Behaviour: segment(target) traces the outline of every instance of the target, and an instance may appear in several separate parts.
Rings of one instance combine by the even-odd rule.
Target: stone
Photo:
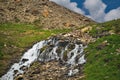
[[[29,60],[24,58],[23,57],[22,62],[24,63]]]
[[[37,71],[32,72],[32,74],[39,74],[40,72],[40,70],[35,70]]]
[[[69,43],[66,39],[66,41],[60,40],[58,44],[59,46],[64,47]]]
[[[18,72],[18,70],[14,70],[14,74],[17,74]]]
[[[36,72],[36,70],[39,72],[40,70],[40,73],[36,74],[34,74],[35,75],[31,77],[33,78],[30,79],[35,80],[79,80],[80,76],[81,78],[79,71],[77,69],[73,69],[72,71],[73,73],[71,74],[75,76],[69,77],[68,78],[68,74],[65,72],[67,72],[69,68],[67,66],[63,65],[59,65],[59,62],[55,61],[48,61],[50,62],[46,62],[46,63],[42,65],[43,64],[39,64],[36,66],[37,65],[32,65],[32,67],[28,69],[24,75],[25,77],[25,79],[29,80],[30,77],[29,76],[34,75],[33,74],[29,74],[32,72]],[[31,68],[34,67],[33,69]],[[36,69],[34,68],[38,68]]]
[[[96,47],[98,50],[104,49],[105,47],[109,45],[109,44],[106,40],[104,41]]]
[[[20,67],[20,71],[21,70],[25,71],[27,68],[27,67],[23,65],[24,66]]]
[[[17,80],[24,80],[23,74],[22,76],[21,74],[19,75],[14,79]]]
[[[82,34],[83,33],[87,32],[93,29],[92,28],[91,26],[88,26],[81,29]]]

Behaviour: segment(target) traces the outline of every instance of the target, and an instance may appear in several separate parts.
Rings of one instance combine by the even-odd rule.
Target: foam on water
[[[43,46],[45,46],[46,41],[42,41],[37,43],[33,46],[33,47],[26,52],[24,54],[19,62],[20,63],[14,63],[10,69],[6,74],[1,77],[1,80],[13,80],[15,76],[17,76],[19,74],[22,74],[24,71],[20,69],[20,68],[24,66],[29,67],[31,63],[32,63],[37,60],[40,50]],[[27,59],[27,61],[25,62],[23,62],[23,59]],[[18,74],[15,74],[14,73],[15,70],[19,71],[16,73]]]

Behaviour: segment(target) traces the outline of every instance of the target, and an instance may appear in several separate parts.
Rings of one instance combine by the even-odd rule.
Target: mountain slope
[[[1,1],[0,4],[1,5],[0,8],[0,22],[18,22],[31,23],[35,24],[40,27],[47,28],[45,29],[58,28],[64,28],[62,27],[67,28],[72,27],[72,28],[76,27],[83,26],[92,22],[95,22],[90,19],[85,17],[85,16],[75,13],[63,7],[58,5],[53,2],[51,2],[48,0],[7,0],[5,1]]]
[[[87,43],[83,45],[89,44],[85,51],[87,62],[84,67],[84,69],[82,66],[84,73],[81,79],[90,80],[120,80],[120,50],[120,20],[117,20],[104,23],[100,24],[90,24],[95,22],[79,14],[75,13],[56,4],[47,0],[0,0],[0,30],[0,76],[5,73],[7,69],[11,67],[9,66],[18,60],[22,54],[24,52],[34,44],[32,43],[34,43],[47,38],[54,35],[62,33],[69,33],[66,35],[70,35],[70,37],[77,38],[81,40],[82,42],[86,42]],[[42,64],[38,64],[38,62],[36,62],[29,68],[31,73],[27,73],[31,76],[34,74],[39,76],[38,71],[38,67]],[[47,64],[50,64],[54,66],[51,62]],[[45,68],[44,65],[41,67]],[[57,64],[56,61],[55,64]],[[47,29],[49,30],[44,30]],[[43,72],[44,74],[44,69]]]

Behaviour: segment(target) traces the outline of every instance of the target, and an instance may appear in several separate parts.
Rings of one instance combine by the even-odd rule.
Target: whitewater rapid
[[[9,71],[4,75],[1,78],[1,80],[14,80],[14,78],[20,74],[23,74],[24,72],[24,68],[29,68],[32,63],[36,61],[47,62],[47,61],[56,60],[63,60],[61,61],[67,65],[74,66],[80,64],[84,64],[86,61],[84,57],[86,56],[83,53],[85,47],[80,43],[78,43],[75,41],[70,41],[69,39],[65,39],[65,40],[57,38],[58,37],[52,37],[54,38],[49,38],[51,39],[41,41],[33,45],[33,47],[26,52],[24,54],[21,58],[19,62],[18,63],[14,63],[11,67]],[[78,69],[71,70],[73,69],[69,70],[68,75],[69,76],[71,76],[75,74],[80,70]]]

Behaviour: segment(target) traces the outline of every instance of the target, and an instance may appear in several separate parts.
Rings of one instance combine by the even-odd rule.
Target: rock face
[[[29,23],[33,23],[37,25],[38,26],[46,28],[45,29],[61,28],[65,27],[64,28],[76,27],[85,25],[90,23],[93,22],[93,21],[87,18],[86,17],[79,14],[73,12],[63,7],[56,4],[55,3],[48,0],[5,0],[3,1],[4,0],[0,1],[0,22],[16,22],[27,23],[25,22]]]

